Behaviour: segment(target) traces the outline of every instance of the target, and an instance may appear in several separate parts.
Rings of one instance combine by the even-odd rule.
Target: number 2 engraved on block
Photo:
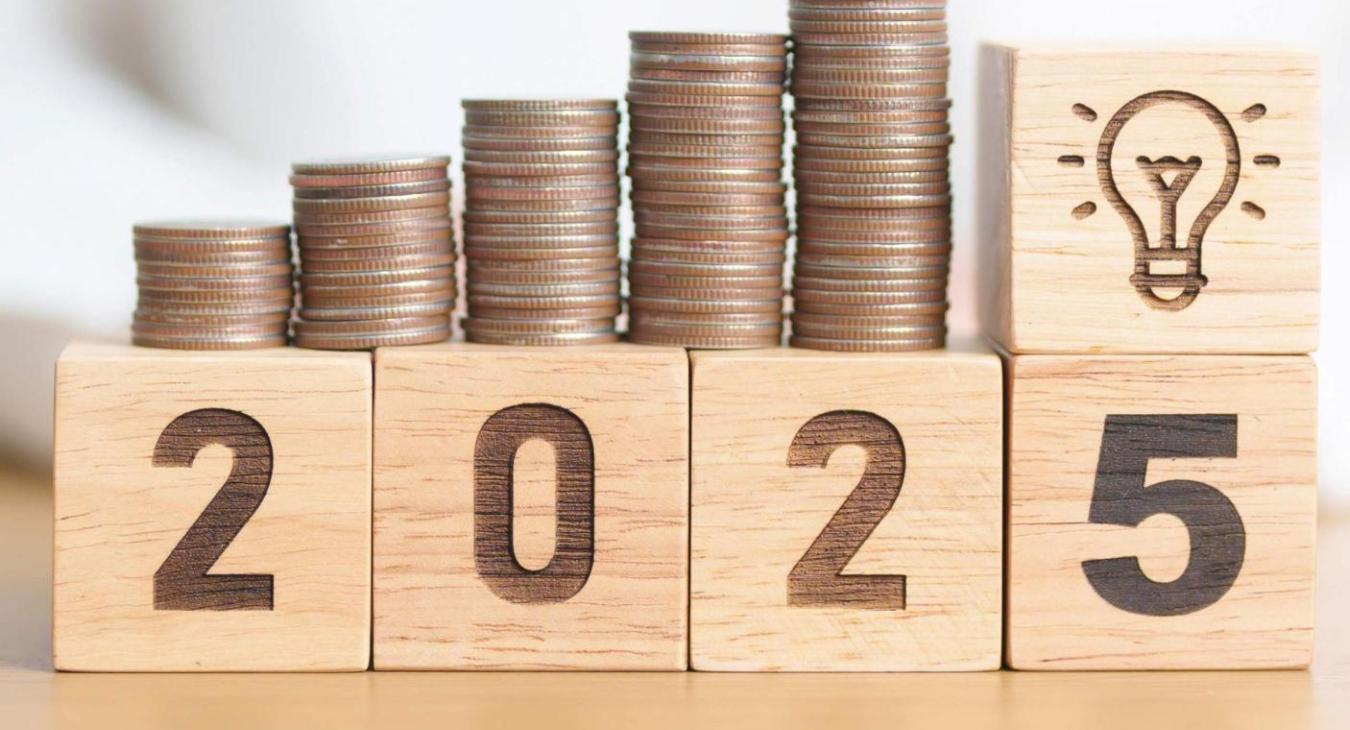
[[[1082,567],[1092,588],[1110,604],[1125,611],[1152,616],[1173,616],[1196,612],[1219,601],[1234,584],[1245,560],[1245,529],[1240,516],[1230,499],[1214,487],[1197,481],[1176,479],[1145,486],[1148,459],[1233,458],[1237,456],[1237,415],[1107,415],[1105,423],[1089,515],[1090,523],[1135,527],[1154,514],[1170,514],[1182,520],[1188,531],[1191,549],[1183,575],[1170,582],[1155,582],[1142,571],[1138,557],[1122,557],[1084,561]]]
[[[901,491],[905,473],[905,451],[899,431],[886,419],[869,412],[843,410],[825,413],[810,420],[797,432],[789,448],[788,466],[825,468],[834,452],[843,446],[856,445],[866,450],[867,463],[861,480],[787,576],[787,605],[797,607],[817,607],[838,606],[862,609],[893,610],[906,608],[906,575],[844,575],[843,570],[893,506]]]
[[[161,432],[154,449],[152,462],[155,467],[191,467],[200,451],[210,445],[221,445],[233,450],[231,472],[226,481],[154,574],[154,609],[159,610],[273,610],[273,576],[269,574],[211,574],[207,573],[259,507],[270,485],[273,466],[272,444],[266,431],[256,420],[238,411],[219,409],[201,409],[179,415]]]
[[[578,594],[587,582],[594,562],[594,452],[591,434],[583,422],[569,410],[549,404],[524,404],[501,409],[486,420],[477,437],[474,456],[474,553],[477,572],[493,593],[509,602],[531,604],[563,602]],[[514,462],[521,445],[533,439],[542,439],[554,448],[556,481],[556,534],[554,554],[543,568],[532,571],[521,566],[515,554],[513,520]]]

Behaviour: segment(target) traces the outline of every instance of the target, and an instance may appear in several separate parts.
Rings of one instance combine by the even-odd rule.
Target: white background
[[[123,335],[135,298],[129,227],[134,220],[179,216],[251,215],[285,219],[288,214],[287,164],[300,157],[408,150],[459,153],[460,98],[476,96],[621,96],[627,77],[628,29],[787,31],[786,0],[530,0],[423,2],[319,1],[0,0],[0,308],[0,456],[43,464],[50,446],[50,367],[63,341],[79,332]],[[969,322],[973,307],[973,203],[980,180],[975,157],[977,49],[984,41],[1142,44],[1170,48],[1234,42],[1298,46],[1321,52],[1323,85],[1323,316],[1321,366],[1322,484],[1327,495],[1350,501],[1350,454],[1336,447],[1350,429],[1347,332],[1350,216],[1350,91],[1350,4],[1340,0],[950,0],[955,184],[958,229],[953,323]]]

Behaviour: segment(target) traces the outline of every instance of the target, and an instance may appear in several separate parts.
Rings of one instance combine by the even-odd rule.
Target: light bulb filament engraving
[[[1203,164],[1202,159],[1193,155],[1184,162],[1172,156],[1166,156],[1155,161],[1141,155],[1135,162],[1143,172],[1150,187],[1158,197],[1161,204],[1160,243],[1163,248],[1176,248],[1176,219],[1178,202]],[[1173,175],[1170,182],[1164,176]]]

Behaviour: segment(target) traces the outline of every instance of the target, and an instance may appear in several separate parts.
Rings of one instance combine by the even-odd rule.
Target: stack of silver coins
[[[947,90],[949,56],[943,0],[790,0],[790,23],[795,47],[791,86],[794,102],[797,249],[793,285],[792,346],[837,351],[898,351],[940,348],[945,344],[948,276],[951,247],[951,203],[948,154],[951,142]]]
[[[449,208],[448,156],[411,156],[405,157],[335,160],[297,163],[292,166],[293,207],[300,259],[300,309],[294,325],[296,344],[302,347],[345,350],[438,342],[450,338],[450,316],[456,296],[454,243]]]
[[[185,221],[137,224],[133,229],[135,259],[137,264],[138,304],[133,316],[132,342],[140,346],[198,350],[230,350],[285,346],[294,296],[290,228],[285,224],[245,221]]]
[[[466,197],[464,228],[468,308],[463,325],[468,341],[504,345],[572,345],[618,341],[615,319],[621,310],[618,234],[619,189],[617,135],[619,117],[615,100],[465,100],[466,122],[463,132]]]
[[[787,62],[786,37],[774,34],[633,32],[628,101],[630,134],[628,150],[635,232],[629,265],[629,337],[633,342],[716,349],[778,346],[782,337],[783,270],[788,232],[783,175],[784,122],[782,104]]]

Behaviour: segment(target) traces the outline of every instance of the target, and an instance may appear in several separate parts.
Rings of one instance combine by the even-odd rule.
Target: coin
[[[465,150],[500,151],[518,152],[528,150],[545,152],[574,151],[592,151],[608,149],[613,141],[607,136],[593,137],[592,136],[549,139],[525,139],[492,137],[466,133],[461,137]]]
[[[633,190],[642,190],[649,180],[655,180],[662,183],[685,182],[764,182],[779,183],[783,177],[780,169],[750,169],[673,167],[644,165],[630,167],[627,174],[633,182]]]
[[[875,341],[871,340],[820,338],[794,335],[789,338],[789,345],[793,347],[828,351],[849,352],[902,352],[941,349],[945,344],[945,336],[922,337]]]
[[[595,98],[591,99],[572,99],[557,98],[553,99],[465,99],[460,103],[465,110],[480,111],[543,112],[612,110],[617,108],[617,102],[612,99]]]
[[[714,192],[680,192],[660,190],[637,190],[631,194],[630,199],[636,204],[649,204],[661,206],[689,206],[697,208],[716,207],[740,207],[755,206],[769,208],[782,208],[784,200],[784,193],[763,195]]]
[[[438,169],[447,167],[451,161],[448,157],[436,155],[399,155],[387,157],[374,156],[370,157],[321,160],[293,163],[292,170],[296,175],[361,175],[390,173],[434,168]]]
[[[868,22],[891,21],[938,20],[945,19],[945,10],[935,1],[925,6],[919,3],[912,3],[898,8],[889,8],[868,2],[862,2],[849,5],[812,5],[793,3],[789,11],[789,18],[795,21],[849,21]]]
[[[766,299],[720,300],[704,301],[666,297],[640,296],[629,296],[630,308],[636,312],[660,313],[721,314],[746,314],[777,315],[781,319],[783,304],[781,296]]]
[[[133,333],[132,340],[133,345],[145,347],[187,350],[247,350],[286,346],[287,336],[283,334],[251,336],[189,337],[164,337]]]
[[[556,249],[552,248],[526,249],[479,247],[465,245],[466,260],[490,260],[537,261],[555,259],[561,260],[578,259],[610,258],[617,257],[619,253],[619,246],[615,245]]]
[[[374,319],[388,319],[423,316],[435,314],[448,315],[454,307],[453,302],[450,298],[422,303],[360,306],[344,308],[340,307],[302,308],[297,312],[298,316],[311,322],[322,321],[360,321]]]
[[[587,188],[597,186],[617,186],[617,170],[609,173],[601,174],[553,177],[547,176],[503,176],[499,175],[473,176],[466,179],[466,183],[471,187],[478,189],[493,188]],[[611,146],[615,144],[611,138]]]
[[[785,74],[781,71],[725,70],[700,70],[657,68],[640,65],[633,65],[630,70],[630,78],[649,80],[687,82],[719,82],[743,84],[781,84],[785,82]]]
[[[450,228],[448,208],[444,214],[406,219],[376,222],[323,223],[315,222],[297,223],[295,227],[301,247],[311,244],[315,238],[353,238],[402,234],[410,237],[414,235],[426,238],[441,234]]]
[[[692,349],[749,349],[778,347],[781,343],[781,334],[754,336],[694,335],[682,333],[671,334],[651,332],[635,329],[629,332],[629,341],[642,344],[685,347]]]
[[[465,106],[465,123],[472,125],[522,127],[558,126],[579,127],[609,126],[618,124],[617,102],[608,102],[604,108],[588,108],[541,110],[497,109],[478,109]]]
[[[295,188],[294,193],[295,201],[306,200],[358,199],[379,198],[386,196],[402,196],[435,193],[449,193],[449,181],[443,178],[434,180],[383,185],[344,187],[327,187]]]
[[[263,221],[240,220],[204,220],[162,221],[134,224],[133,229],[133,237],[178,240],[213,240],[236,241],[240,240],[284,238],[289,234],[290,230],[288,225]]]
[[[701,312],[676,312],[644,309],[631,316],[630,321],[635,323],[640,327],[649,324],[659,327],[687,327],[691,326],[718,327],[732,326],[765,330],[765,334],[772,332],[781,332],[783,321],[783,314],[777,311],[757,312],[723,312],[719,313]]]
[[[786,56],[770,54],[760,55],[706,54],[687,52],[677,52],[659,53],[639,50],[635,49],[630,55],[630,67],[637,69],[674,69],[696,71],[725,71],[784,72],[787,66]]]
[[[296,345],[307,348],[333,350],[361,350],[382,347],[403,346],[441,342],[449,339],[451,332],[449,324],[443,327],[435,327],[422,330],[363,335],[315,335],[302,330],[298,321],[294,338]]]
[[[747,95],[678,94],[674,93],[629,91],[625,98],[629,105],[628,112],[630,117],[646,117],[655,116],[671,118],[710,119],[726,120],[739,119],[775,120],[784,118],[781,99],[771,94]]]
[[[940,298],[934,301],[924,302],[919,301],[896,304],[865,305],[854,303],[837,304],[817,301],[794,301],[794,317],[800,315],[827,315],[856,317],[877,316],[890,316],[905,317],[931,315],[944,316],[950,305],[944,300]]]
[[[590,273],[600,270],[617,270],[619,266],[618,246],[609,248],[613,255],[589,258],[524,258],[510,259],[477,257],[467,262],[466,267],[483,271],[500,272],[532,272],[558,274],[574,273],[583,278]]]
[[[538,235],[543,237],[560,236],[582,236],[608,234],[612,235],[618,232],[618,221],[591,221],[589,222],[549,224],[548,223],[528,224],[464,222],[465,235],[514,237]]]

